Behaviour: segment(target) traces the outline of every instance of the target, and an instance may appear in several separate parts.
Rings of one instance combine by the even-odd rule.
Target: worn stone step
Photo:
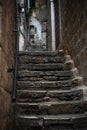
[[[66,54],[66,52],[62,50],[57,50],[59,51],[21,51],[19,52],[19,56],[25,56],[23,55],[30,56],[40,56],[44,57],[49,56],[50,57],[61,56],[65,56]]]
[[[47,50],[46,45],[45,43],[44,45],[40,43],[35,44],[35,42],[33,45],[33,43],[27,47],[27,50],[30,51],[37,51],[35,50],[40,51],[46,51]]]
[[[37,77],[33,77],[35,76],[31,77],[26,76],[24,77],[18,78],[19,81],[22,81],[20,80],[25,81],[56,81],[60,79],[61,80],[66,80],[68,78],[66,77],[61,77],[53,76],[49,76]],[[68,79],[70,79],[69,77]]]
[[[82,77],[77,77],[70,80],[60,81],[18,81],[17,84],[17,89],[20,90],[26,90],[24,89],[29,90],[56,90],[54,89],[58,90],[56,89],[61,90],[59,89],[64,90],[68,90],[72,88],[78,87],[79,86],[83,86],[83,81]]]
[[[41,103],[16,103],[13,105],[15,109],[15,114],[26,115],[39,115],[39,113],[42,115],[49,115],[54,114],[52,115],[63,114],[75,114],[79,113],[77,114],[84,113],[86,110],[87,112],[87,103],[86,99],[84,102],[84,100],[78,101],[64,101],[66,102],[60,101],[62,102],[56,101],[52,101],[53,100],[49,101],[45,101]]]
[[[69,76],[73,77],[74,75],[74,77],[78,75],[78,71],[77,68],[75,68],[69,71],[30,71],[26,70],[18,71],[18,76],[21,77],[27,76],[32,77],[39,77],[47,75],[48,76],[57,76],[64,77],[62,76],[66,77],[64,76],[71,77]]]
[[[18,74],[18,80],[22,80],[20,81],[24,80],[22,81],[27,80],[29,81],[29,80],[33,81],[48,80],[52,81],[55,80],[68,80],[72,78],[76,78],[74,77],[78,76],[78,70],[75,68],[69,71],[31,71],[27,70],[19,71]]]
[[[50,64],[38,64],[40,65],[36,64],[19,64],[19,68],[18,66],[19,70],[32,70],[36,71],[34,70],[38,71],[41,70],[39,71],[44,70],[48,70],[46,71],[51,70],[62,70],[64,67],[64,65],[60,63],[56,64],[52,64],[54,63]]]
[[[32,63],[36,64],[43,63],[63,63],[71,59],[69,55],[67,55],[63,57],[55,56],[57,57],[47,57],[37,56],[39,57],[35,56],[30,56],[22,55],[24,56],[19,56],[19,63]]]
[[[63,64],[64,63],[53,63],[39,64],[19,64],[18,69],[21,70],[31,70],[35,71],[33,70],[40,71],[38,70],[42,71],[40,70],[44,71],[43,70],[49,71],[48,70],[58,71],[57,70],[61,71],[60,70],[64,71],[62,70],[69,70],[74,69],[74,65],[72,60],[71,60],[67,62]]]
[[[67,124],[69,127],[69,125],[73,126],[73,130],[78,130],[80,130],[78,129],[76,128],[87,128],[87,113],[82,113],[84,114],[69,114],[53,115],[36,115],[38,116],[34,115],[27,116],[25,115],[17,115],[13,116],[16,118],[16,125],[21,126],[31,127],[32,126],[40,126],[45,128],[47,126],[53,126],[55,129],[55,125],[56,125],[56,129],[57,130],[57,128],[60,128],[57,126],[60,126],[61,129],[61,125],[65,126],[66,129]],[[83,129],[79,129],[81,130],[83,130]],[[64,130],[66,130],[65,128]]]
[[[47,100],[48,100],[48,101],[52,99],[52,100],[61,101],[72,101],[72,100],[74,101],[83,99],[83,90],[86,90],[86,87],[85,89],[81,87],[81,88],[69,90],[17,90],[17,101],[22,102],[41,102]]]

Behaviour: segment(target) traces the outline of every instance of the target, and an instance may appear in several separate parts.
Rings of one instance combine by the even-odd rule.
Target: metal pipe
[[[55,51],[56,49],[56,45],[55,41],[56,43],[55,36],[55,19],[54,6],[54,0],[50,0],[50,4],[51,16],[51,30],[52,42],[52,50]]]
[[[28,0],[28,9],[30,9],[30,0]]]
[[[58,6],[59,4],[59,31],[60,35],[59,33],[60,39],[60,44],[62,44],[62,26],[61,13],[61,2],[62,1],[58,0],[59,1]]]

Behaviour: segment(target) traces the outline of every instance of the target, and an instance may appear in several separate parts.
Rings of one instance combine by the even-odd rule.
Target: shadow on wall
[[[58,49],[62,48],[63,49],[68,50],[69,53],[73,59],[75,63],[75,67],[76,65],[79,70],[79,74],[80,73],[84,80],[84,82],[87,86],[87,62],[86,64],[87,58],[87,28],[86,30],[87,26],[87,16],[86,18],[87,10],[87,0],[74,0],[72,1],[68,0],[64,1],[66,0],[61,0],[61,24],[62,28],[61,26],[62,32],[62,43],[60,44]]]

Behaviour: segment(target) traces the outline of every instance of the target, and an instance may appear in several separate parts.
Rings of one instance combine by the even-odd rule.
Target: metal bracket
[[[7,71],[9,73],[15,70],[13,69],[15,68],[8,68]]]
[[[18,32],[18,29],[13,29],[12,32]]]

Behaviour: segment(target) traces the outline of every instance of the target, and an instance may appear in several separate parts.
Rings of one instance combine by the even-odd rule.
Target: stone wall
[[[59,48],[64,48],[62,49],[68,50],[69,53],[73,59],[75,63],[75,66],[78,67],[79,71],[79,73],[83,76],[85,84],[87,84],[87,0],[61,0],[61,6],[60,10],[61,14],[61,32],[62,40],[59,46]]]
[[[56,37],[55,35],[56,39],[56,47],[57,49],[60,42],[60,30],[59,26],[60,28],[59,23],[59,15],[60,17],[59,10],[59,4],[58,0],[56,0],[54,1],[55,13],[55,33]]]
[[[11,106],[10,107],[11,101],[11,97],[13,81],[13,73],[8,73],[7,70],[8,68],[13,66],[14,64],[14,54],[15,50],[16,36],[14,32],[13,34],[12,30],[15,28],[16,24],[15,19],[16,19],[15,15],[16,16],[15,0],[11,1],[13,0],[0,0],[0,130],[7,130],[8,128],[9,118],[10,114],[10,110]]]

